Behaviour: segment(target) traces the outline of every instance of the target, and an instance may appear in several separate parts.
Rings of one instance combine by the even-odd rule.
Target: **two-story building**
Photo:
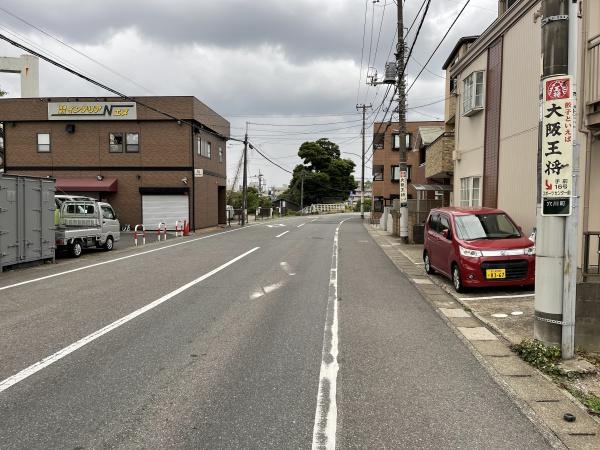
[[[21,98],[0,99],[0,118],[4,136],[4,171],[13,174],[55,177],[57,193],[78,194],[108,201],[114,206],[122,224],[143,224],[153,229],[161,222],[165,222],[168,228],[174,228],[176,220],[187,220],[192,230],[226,223],[226,143],[230,130],[229,122],[193,96],[176,97],[138,97],[131,101],[115,98]]]

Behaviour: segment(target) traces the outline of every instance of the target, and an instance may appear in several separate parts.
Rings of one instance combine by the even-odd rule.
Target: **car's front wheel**
[[[461,278],[460,270],[457,264],[453,264],[452,269],[452,280],[455,291],[459,293],[464,291],[464,288],[462,283]]]
[[[114,242],[112,237],[110,236],[108,236],[103,247],[106,251],[111,251],[113,248]]]
[[[430,258],[428,252],[424,252],[424,258],[423,256],[424,262],[424,267],[427,274],[433,274],[436,272],[435,271],[431,265]]]

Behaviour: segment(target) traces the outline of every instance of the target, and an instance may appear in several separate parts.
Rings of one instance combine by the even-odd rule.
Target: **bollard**
[[[146,241],[145,228],[143,224],[137,224],[134,229],[134,242],[135,246],[139,246],[138,245],[139,228],[141,227],[142,240],[142,244],[145,245]]]

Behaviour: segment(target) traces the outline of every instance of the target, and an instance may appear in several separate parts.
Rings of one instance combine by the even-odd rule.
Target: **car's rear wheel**
[[[81,256],[83,250],[82,245],[80,241],[74,241],[70,246],[70,253],[72,257],[77,258]]]
[[[460,270],[457,264],[456,263],[452,265],[452,280],[455,291],[459,293],[464,291],[464,289],[461,278]]]
[[[423,257],[425,270],[427,274],[433,274],[436,272],[435,271],[431,265],[430,258],[428,253],[426,250]]]

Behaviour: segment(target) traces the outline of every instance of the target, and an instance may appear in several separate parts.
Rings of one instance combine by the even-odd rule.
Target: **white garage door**
[[[169,230],[174,230],[177,219],[183,223],[184,220],[189,222],[189,204],[187,195],[142,195],[142,203],[143,223],[147,230],[153,229],[157,229],[159,223],[164,222]]]

